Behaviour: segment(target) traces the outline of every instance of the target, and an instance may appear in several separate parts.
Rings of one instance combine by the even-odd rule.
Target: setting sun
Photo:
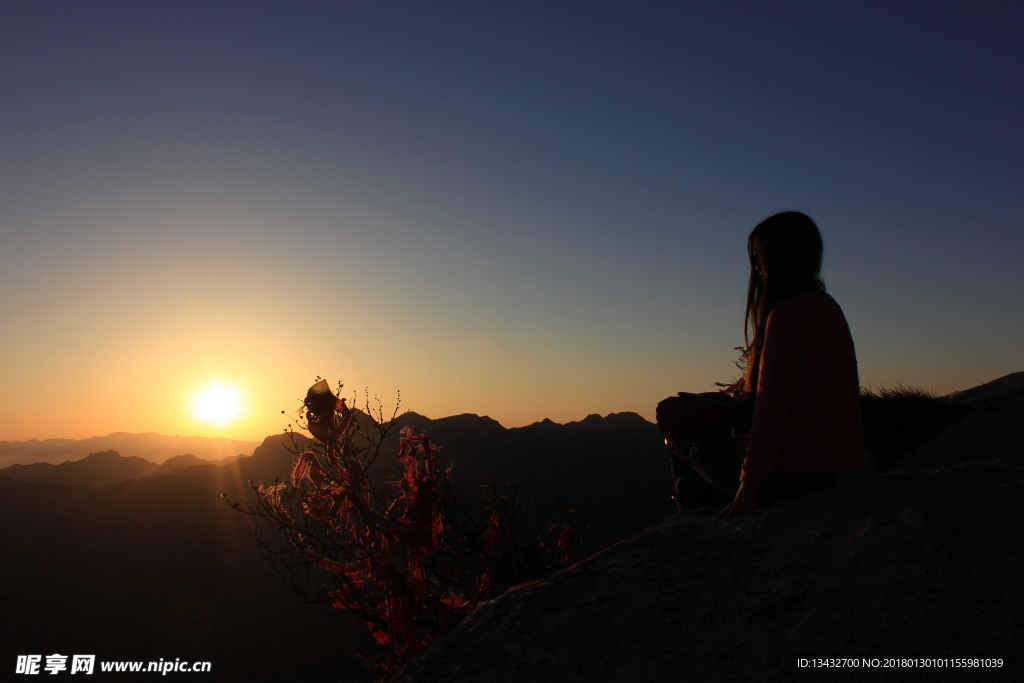
[[[193,415],[198,421],[212,423],[221,427],[225,426],[240,416],[243,412],[238,388],[224,386],[218,382],[212,382],[194,395],[192,401]]]

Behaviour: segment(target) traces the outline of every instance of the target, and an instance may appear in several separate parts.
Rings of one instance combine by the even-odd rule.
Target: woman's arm
[[[766,323],[764,346],[760,357],[759,374],[754,413],[740,476],[740,485],[734,500],[715,517],[723,517],[754,508],[758,489],[773,467],[784,447],[798,395],[806,340],[805,329],[806,323],[799,309],[784,302],[771,312]]]
[[[781,304],[769,314],[766,325],[764,346],[760,357],[759,374],[754,413],[741,472],[740,481],[757,487],[771,471],[785,444],[800,390],[804,359],[807,322],[799,308],[786,305],[795,302],[791,300]]]

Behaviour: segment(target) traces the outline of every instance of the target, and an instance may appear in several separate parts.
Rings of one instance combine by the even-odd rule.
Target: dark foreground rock
[[[999,424],[1012,431],[1024,422],[1024,403],[1011,400],[964,420],[990,431],[973,439],[962,429],[923,445],[920,455],[906,460],[906,467],[727,520],[713,520],[715,509],[707,508],[676,516],[632,539],[616,544],[546,580],[521,586],[485,604],[405,669],[401,681],[777,680],[906,680],[1019,680],[1024,673],[1020,574],[1024,563],[1024,447],[993,432]],[[887,670],[865,668],[863,658],[978,658],[1003,659],[1002,669]],[[797,668],[800,658],[857,658],[858,668],[818,670]],[[994,457],[973,447],[985,441],[1001,444]]]

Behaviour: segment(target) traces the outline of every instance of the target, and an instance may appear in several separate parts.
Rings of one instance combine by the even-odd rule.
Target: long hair
[[[753,395],[757,389],[760,357],[763,349],[767,318],[774,307],[791,296],[808,291],[826,292],[821,275],[823,244],[819,230],[811,218],[800,212],[788,211],[773,215],[758,224],[749,235],[747,248],[751,267],[747,295],[744,330],[746,369],[746,390]]]

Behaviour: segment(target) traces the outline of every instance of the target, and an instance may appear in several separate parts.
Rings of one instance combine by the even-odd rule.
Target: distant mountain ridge
[[[471,492],[487,481],[513,482],[534,500],[579,510],[592,526],[587,545],[591,550],[661,521],[670,510],[667,456],[657,426],[635,413],[592,414],[578,421],[560,424],[547,419],[522,427],[506,428],[490,417],[467,413],[435,419],[410,411],[400,416],[392,434],[386,442],[379,472],[384,472],[395,462],[388,456],[398,450],[400,429],[406,426],[428,434],[441,449],[442,460],[454,464],[453,479],[459,488]],[[270,482],[290,472],[292,451],[304,448],[303,437],[280,434],[268,437],[247,456],[215,461],[189,454],[166,459],[159,464],[134,452],[103,449],[78,460],[52,463],[19,464],[0,469],[0,476],[17,481],[40,481],[74,487],[94,487],[171,473],[187,465],[226,466],[242,481]]]
[[[183,468],[198,465],[226,464],[241,456],[217,461],[205,460],[190,454],[176,456],[159,465],[148,460],[133,456],[122,456],[116,451],[104,451],[90,454],[81,460],[64,462],[58,465],[49,463],[17,464],[0,470],[0,476],[17,481],[41,481],[69,486],[100,486],[139,478],[168,474]]]
[[[105,436],[98,436],[85,439],[58,439],[15,441],[0,441],[0,468],[18,464],[49,463],[54,464],[81,459],[92,453],[115,451],[125,456],[142,458],[158,465],[176,456],[191,454],[203,460],[215,461],[235,456],[251,454],[260,442],[235,440],[222,437],[198,437],[170,436],[153,433],[137,434],[122,432],[115,432]]]
[[[465,414],[433,420],[412,412],[402,415],[398,423],[426,433],[441,450],[442,462],[453,463],[452,479],[458,487],[469,491],[488,481],[513,482],[536,502],[580,511],[592,527],[585,533],[587,549],[595,549],[662,521],[672,510],[668,457],[659,428],[636,413],[591,414],[579,421],[559,424],[547,419],[522,427],[506,428],[489,417]]]

